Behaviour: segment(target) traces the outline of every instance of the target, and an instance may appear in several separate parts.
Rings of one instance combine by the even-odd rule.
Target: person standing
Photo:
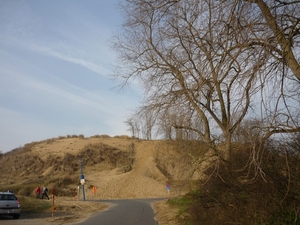
[[[41,195],[41,189],[39,185],[38,185],[35,191],[36,195],[36,198],[41,198],[40,193]]]
[[[42,193],[42,199],[45,197],[49,199],[47,200],[51,199],[49,198],[47,192],[48,194],[48,190],[46,186],[44,185]]]
[[[166,189],[168,194],[168,198],[170,198],[170,190],[171,188],[169,183],[166,183]]]

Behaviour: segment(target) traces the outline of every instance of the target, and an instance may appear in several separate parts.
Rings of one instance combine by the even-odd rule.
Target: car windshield
[[[0,194],[0,200],[16,200],[16,197],[13,195]]]

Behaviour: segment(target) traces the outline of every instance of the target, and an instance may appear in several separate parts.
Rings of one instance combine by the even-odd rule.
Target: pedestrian
[[[171,188],[169,183],[166,183],[166,189],[168,194],[168,198],[170,198],[170,190]]]
[[[42,193],[42,199],[45,197],[49,199],[51,198],[49,198],[47,192],[48,194],[48,190],[46,186],[44,185]]]
[[[35,191],[36,195],[36,198],[41,198],[40,193],[41,195],[41,189],[39,185],[38,185]]]

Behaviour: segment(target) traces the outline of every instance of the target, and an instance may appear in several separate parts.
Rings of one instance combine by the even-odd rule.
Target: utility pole
[[[80,160],[80,182],[82,186],[82,191],[83,201],[85,201],[85,195],[84,186],[85,180],[82,167],[82,160]]]

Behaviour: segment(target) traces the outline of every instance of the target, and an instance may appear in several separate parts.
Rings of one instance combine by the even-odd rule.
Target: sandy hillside
[[[35,195],[33,191],[36,186],[46,184],[49,189],[56,188],[65,196],[73,197],[79,185],[80,163],[81,159],[83,163],[83,170],[86,181],[85,185],[86,197],[90,199],[93,198],[103,199],[110,198],[146,198],[167,197],[166,184],[172,176],[178,181],[183,177],[181,174],[188,170],[189,164],[181,155],[182,150],[176,152],[169,145],[162,141],[148,141],[136,139],[132,139],[126,136],[110,137],[104,135],[90,138],[72,137],[61,137],[28,144],[21,148],[3,155],[0,159],[0,163],[9,165],[0,168],[0,185],[15,189],[20,195]],[[175,184],[171,188],[171,195],[177,195],[185,193],[185,190],[181,188],[175,188]],[[93,185],[97,187],[97,193],[93,195],[92,190]]]
[[[0,185],[14,189],[19,194],[34,197],[34,189],[37,184],[46,184],[50,190],[56,188],[59,190],[65,190],[63,195],[57,196],[57,211],[75,212],[70,215],[49,219],[47,215],[43,216],[48,220],[53,222],[58,220],[62,223],[81,220],[90,213],[99,210],[98,205],[89,205],[89,207],[83,207],[88,211],[82,210],[81,201],[75,201],[82,198],[82,193],[80,189],[79,194],[81,196],[76,196],[79,184],[79,159],[83,158],[83,169],[86,181],[85,185],[85,190],[86,200],[99,199],[138,198],[152,198],[167,197],[166,184],[170,180],[158,168],[158,161],[163,161],[165,165],[171,165],[171,171],[183,171],[185,167],[176,163],[180,161],[169,160],[176,158],[181,158],[180,153],[175,152],[164,145],[162,141],[148,141],[133,139],[126,137],[116,137],[98,136],[91,138],[69,137],[55,138],[39,142],[30,143],[21,148],[8,153],[0,157],[0,162],[2,166],[0,169]],[[159,221],[168,221],[168,224],[173,224],[174,212],[171,213],[167,205],[164,202],[155,204],[156,216]],[[187,192],[183,189],[176,189],[173,185],[171,188],[171,196],[176,196]],[[92,193],[92,186],[97,186],[97,194]],[[80,216],[76,210],[76,206],[84,213]],[[75,205],[70,208],[70,199]],[[108,206],[100,205],[100,207],[106,208]],[[128,171],[123,169],[129,167]],[[182,169],[177,169],[178,165]],[[94,161],[92,164],[88,161]],[[95,152],[92,148],[96,148]],[[66,178],[70,178],[69,182]]]
[[[0,159],[13,166],[11,169],[3,169],[2,174],[2,180],[6,180],[10,184],[20,184],[33,185],[34,183],[42,185],[45,183],[50,189],[55,188],[75,191],[79,184],[79,178],[80,172],[79,163],[79,159],[83,158],[83,169],[86,181],[85,186],[86,198],[96,198],[100,199],[113,198],[146,198],[167,197],[166,184],[168,180],[157,167],[157,161],[158,151],[161,147],[161,141],[145,141],[123,137],[113,137],[101,136],[93,138],[86,138],[72,137],[51,139],[26,145],[22,149],[15,151]],[[74,181],[57,186],[57,181],[71,177]],[[105,145],[102,147],[102,153],[89,151],[99,145]],[[97,186],[97,191],[96,195],[92,193],[92,186]],[[108,151],[111,151],[108,156],[104,156]],[[98,155],[103,153],[103,159]],[[87,157],[90,153],[95,155]],[[120,152],[124,152],[123,156]],[[95,161],[91,165],[91,161]],[[127,168],[126,172],[123,168]]]
[[[131,172],[120,174],[116,173],[117,169],[110,171],[104,171],[99,173],[96,171],[90,174],[91,178],[91,182],[95,184],[98,188],[97,197],[102,198],[141,198],[164,197],[166,196],[166,192],[165,185],[167,180],[161,173],[157,168],[154,161],[154,157],[155,147],[151,145],[149,146],[144,143],[140,143],[136,146],[135,159]]]

